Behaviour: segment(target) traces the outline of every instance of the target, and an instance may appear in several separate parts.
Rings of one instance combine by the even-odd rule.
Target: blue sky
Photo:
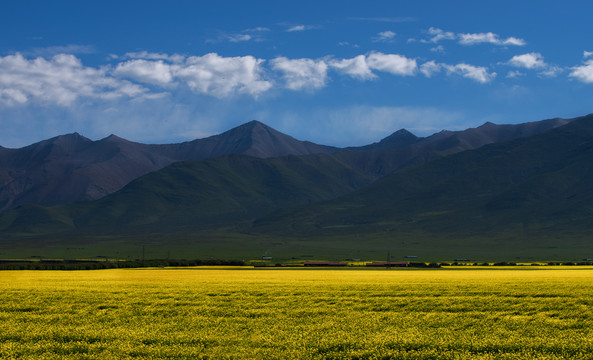
[[[593,112],[593,2],[589,1],[336,1],[260,2],[231,1],[204,2],[196,1],[22,1],[3,3],[0,22],[0,146],[19,147],[60,134],[77,132],[96,140],[113,133],[130,140],[148,143],[166,143],[184,141],[216,134],[255,119],[302,140],[337,146],[360,145],[377,141],[403,127],[422,137],[443,129],[456,130],[478,126],[487,121],[502,124],[584,115]]]

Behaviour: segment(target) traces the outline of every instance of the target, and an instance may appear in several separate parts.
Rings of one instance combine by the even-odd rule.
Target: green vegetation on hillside
[[[0,214],[0,257],[26,257],[38,254],[66,258],[106,255],[116,258],[138,258],[138,249],[149,246],[152,258],[162,258],[172,253],[175,258],[201,258],[252,259],[267,255],[282,260],[313,258],[330,259],[363,258],[367,260],[383,260],[390,255],[397,259],[414,256],[425,262],[446,261],[462,258],[478,261],[579,261],[593,258],[593,248],[590,237],[593,222],[593,116],[587,116],[560,127],[535,135],[446,156],[428,153],[421,159],[377,181],[375,175],[361,170],[361,164],[349,165],[344,156],[324,155],[293,156],[267,159],[236,155],[191,162],[181,162],[139,178],[118,192],[96,201],[47,208],[33,205]]]

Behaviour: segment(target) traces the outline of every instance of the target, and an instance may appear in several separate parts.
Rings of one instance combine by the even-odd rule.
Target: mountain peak
[[[82,146],[86,146],[93,141],[76,132],[74,133],[66,134],[57,136],[40,142],[36,144],[30,145],[34,147],[41,146],[56,146],[63,149],[65,151],[76,151]]]
[[[397,142],[401,142],[401,140],[409,140],[414,141],[418,139],[419,138],[407,130],[405,129],[400,129],[388,136],[381,140],[380,143],[392,142],[397,141]]]
[[[257,120],[252,120],[218,135],[213,136],[202,140],[195,140],[196,145],[202,141],[204,147],[208,148],[209,157],[233,154],[243,154],[263,158],[291,155],[301,155],[319,153],[327,153],[334,152],[335,148],[327,146],[319,145],[304,141],[300,141],[273,128]]]
[[[486,122],[477,128],[489,128],[495,126],[499,126],[489,121]]]
[[[251,120],[243,125],[243,126],[247,125],[249,126],[253,126],[260,125],[258,126],[270,127],[265,124],[257,120]]]
[[[126,139],[120,137],[114,134],[110,134],[110,135],[99,141],[102,141],[124,143],[129,143],[130,141]]]
[[[417,142],[421,139],[405,129],[400,129],[388,136],[379,141],[372,144],[358,147],[350,147],[346,149],[352,150],[363,151],[372,150],[395,149],[405,147],[413,144]]]
[[[272,133],[284,135],[278,131],[267,125],[257,120],[253,120],[238,126],[226,132],[229,133],[231,132],[245,134],[245,135],[249,134],[252,136],[259,133],[264,133],[270,134]]]
[[[58,141],[58,140],[62,141],[67,140],[78,140],[89,141],[91,140],[83,136],[77,132],[73,132],[75,133],[63,134],[65,135],[59,135],[48,140]]]

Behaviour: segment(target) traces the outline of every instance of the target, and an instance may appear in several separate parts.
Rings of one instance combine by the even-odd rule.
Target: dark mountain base
[[[34,257],[65,259],[93,259],[105,257],[130,260],[142,259],[144,250],[145,259],[221,259],[258,260],[264,256],[271,257],[273,262],[288,262],[314,260],[335,260],[356,259],[385,261],[389,255],[391,260],[430,262],[450,262],[460,258],[472,262],[517,262],[526,263],[544,261],[580,262],[586,259],[593,259],[593,249],[589,246],[590,238],[583,236],[548,237],[536,234],[519,239],[512,237],[483,237],[477,236],[460,238],[428,234],[398,233],[386,230],[379,233],[350,233],[344,230],[342,235],[315,236],[294,238],[265,235],[234,233],[222,230],[218,232],[204,232],[189,234],[156,234],[141,236],[115,236],[63,238],[16,239],[5,241],[0,252],[0,259],[26,259]]]

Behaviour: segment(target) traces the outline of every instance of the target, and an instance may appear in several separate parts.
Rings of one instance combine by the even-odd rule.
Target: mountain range
[[[575,119],[554,119],[515,125],[488,124],[462,131],[443,131],[422,139],[402,129],[376,143],[360,147],[338,148],[300,141],[255,121],[212,137],[179,144],[144,145],[112,136],[95,142],[76,134],[61,136],[19,149],[0,148],[0,203],[4,212],[0,214],[0,229],[6,254],[25,254],[31,247],[58,255],[66,249],[78,249],[76,255],[116,248],[123,253],[141,243],[174,251],[224,257],[233,255],[244,257],[273,253],[281,258],[297,258],[307,251],[323,257],[362,256],[372,257],[387,250],[401,254],[415,252],[431,258],[468,253],[476,257],[508,257],[520,253],[525,257],[547,258],[582,254],[591,216],[590,163],[589,145],[593,142],[593,115]]]
[[[132,142],[113,135],[98,141],[93,141],[76,133],[56,137],[19,149],[0,148],[0,211],[6,210],[25,204],[55,205],[74,201],[93,200],[115,192],[139,176],[158,170],[177,161],[188,160],[198,160],[231,154],[243,154],[263,158],[333,152],[335,148],[296,140],[255,120],[219,135],[178,144],[149,145]]]

